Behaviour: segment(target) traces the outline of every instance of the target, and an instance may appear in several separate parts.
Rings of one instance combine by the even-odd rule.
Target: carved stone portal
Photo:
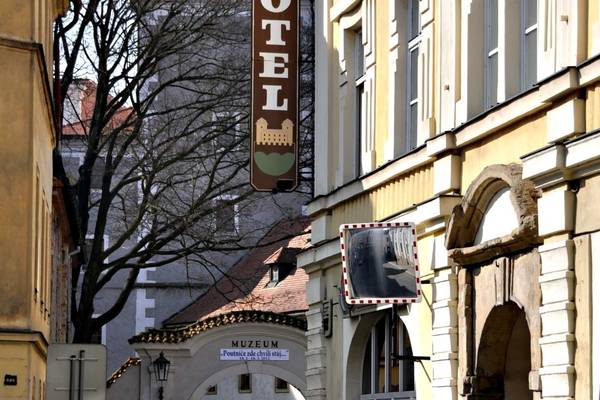
[[[536,248],[541,241],[537,235],[537,200],[539,193],[532,183],[521,179],[521,166],[512,164],[488,166],[471,184],[462,201],[453,211],[447,231],[446,244],[450,257],[458,267],[458,393],[465,399],[529,399],[536,400],[540,398],[538,372],[541,365],[541,355],[539,345],[541,330],[539,307],[541,303],[541,290],[538,282],[542,263]],[[490,209],[497,205],[512,206],[516,220],[512,229],[498,231],[510,233],[498,237],[488,236],[483,240],[477,234]],[[505,200],[494,203],[508,189],[510,201]]]
[[[537,200],[541,195],[532,182],[521,179],[522,173],[522,166],[515,164],[507,165],[494,165],[486,167],[482,172],[471,184],[460,204],[454,208],[447,230],[446,241],[449,257],[458,264],[464,265],[480,263],[508,253],[514,252],[539,245],[541,241],[537,235],[538,230],[537,217]],[[510,199],[517,217],[518,225],[510,234],[488,240],[478,244],[474,244],[479,227],[491,201],[497,193],[506,188],[510,189]]]

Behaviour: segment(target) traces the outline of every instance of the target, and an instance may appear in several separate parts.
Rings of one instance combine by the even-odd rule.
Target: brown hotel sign
[[[251,166],[251,184],[258,191],[293,191],[298,184],[298,76],[299,32],[298,22],[299,10],[299,0],[253,0],[252,25],[252,71]]]

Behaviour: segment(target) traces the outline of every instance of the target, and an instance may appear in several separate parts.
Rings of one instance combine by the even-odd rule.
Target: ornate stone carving
[[[501,255],[514,252],[538,245],[542,242],[538,236],[537,203],[540,193],[530,181],[522,180],[522,166],[515,164],[495,165],[486,167],[478,177],[472,182],[463,199],[453,210],[447,231],[446,242],[449,258],[458,264],[465,265],[479,263],[496,258]],[[509,234],[504,236],[492,239],[476,245],[473,244],[479,227],[489,204],[494,195],[504,188],[509,188],[511,202],[518,219],[518,227]]]

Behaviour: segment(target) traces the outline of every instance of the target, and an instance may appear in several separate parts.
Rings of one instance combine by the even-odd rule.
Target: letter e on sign
[[[298,71],[299,49],[299,0],[253,0],[252,13],[252,74],[251,163],[251,184],[257,191],[292,191],[298,186]]]

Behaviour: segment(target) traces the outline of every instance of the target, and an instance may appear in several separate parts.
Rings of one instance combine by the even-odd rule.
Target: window
[[[35,211],[34,230],[34,263],[33,267],[34,271],[34,301],[38,301],[37,300],[40,290],[40,272],[41,268],[40,261],[40,232],[41,200],[41,196],[40,192],[41,188],[40,183],[40,176],[39,168],[36,167]]]
[[[106,163],[104,157],[98,156],[94,163],[92,170],[91,179],[90,185],[91,189],[102,189],[102,182],[106,167]]]
[[[537,0],[521,0],[521,90],[526,90],[532,86],[537,82]]]
[[[382,399],[381,393],[397,399],[412,399],[416,398],[414,383],[414,362],[410,359],[412,352],[409,337],[404,325],[398,316],[388,312],[372,329],[364,351],[363,366],[362,393],[361,400]]]
[[[273,284],[272,286],[275,286],[279,281],[279,268],[277,264],[273,264],[270,268],[270,285]]]
[[[467,16],[466,38],[460,47],[467,55],[468,63],[461,78],[467,94],[465,98],[466,110],[465,115],[468,119],[488,110],[497,104],[503,102],[528,89],[537,82],[537,0],[514,0],[502,2],[498,0],[484,0],[471,3],[471,9]]]
[[[388,102],[391,111],[388,122],[388,127],[392,135],[388,136],[384,150],[384,156],[387,161],[393,160],[415,149],[418,145],[419,113],[424,97],[419,88],[419,69],[425,67],[419,65],[419,59],[424,57],[420,50],[423,38],[421,32],[421,16],[419,0],[395,0],[391,3],[389,21],[391,26],[389,39],[390,45],[390,61],[392,66],[389,77],[390,87],[388,98]],[[428,75],[424,71],[423,76]]]
[[[277,377],[275,377],[275,381],[274,385],[276,394],[277,393],[285,393],[289,392],[289,387],[288,382],[284,380]]]
[[[224,198],[216,200],[215,209],[216,226],[219,232],[226,233],[235,233],[237,230],[237,218],[236,205],[233,201],[233,199],[227,199]]]
[[[269,284],[268,282],[267,287],[275,287],[279,283],[283,281],[291,272],[294,268],[293,264],[278,262],[280,263],[275,263],[270,265],[269,275],[270,279]]]
[[[484,75],[484,101],[485,109],[489,109],[497,103],[498,99],[497,91],[498,87],[498,55],[499,51],[498,46],[498,0],[485,0],[484,21],[484,40],[485,52]]]
[[[238,392],[241,393],[251,393],[252,391],[252,384],[251,375],[249,374],[243,374],[238,376]]]
[[[354,36],[355,77],[356,118],[356,144],[355,167],[355,174],[357,177],[363,175],[364,171],[362,164],[362,153],[365,147],[366,133],[366,115],[367,110],[366,103],[365,85],[366,75],[364,57],[364,49],[362,31],[357,30]]]
[[[86,234],[83,250],[86,257],[88,260],[91,256],[91,254],[95,240],[94,234]],[[102,242],[102,252],[104,252],[108,249],[110,244],[110,240],[109,235],[103,235]],[[106,263],[110,262],[109,256],[105,256],[103,262]],[[82,267],[82,272],[87,268],[84,264]],[[100,272],[105,274],[105,271]]]
[[[406,113],[407,117],[406,136],[406,151],[410,151],[416,147],[417,140],[418,102],[418,60],[420,39],[420,24],[419,19],[420,15],[419,8],[419,0],[408,0],[408,19],[407,28],[408,28],[406,81],[407,95],[407,108]]]
[[[217,385],[215,385],[207,388],[206,394],[209,395],[216,395],[218,393],[217,389]]]
[[[239,137],[241,130],[241,119],[244,117],[238,112],[219,112],[214,114],[212,120],[213,121],[212,128],[214,131],[214,137],[212,141],[214,155],[225,151],[235,151],[238,145]]]

